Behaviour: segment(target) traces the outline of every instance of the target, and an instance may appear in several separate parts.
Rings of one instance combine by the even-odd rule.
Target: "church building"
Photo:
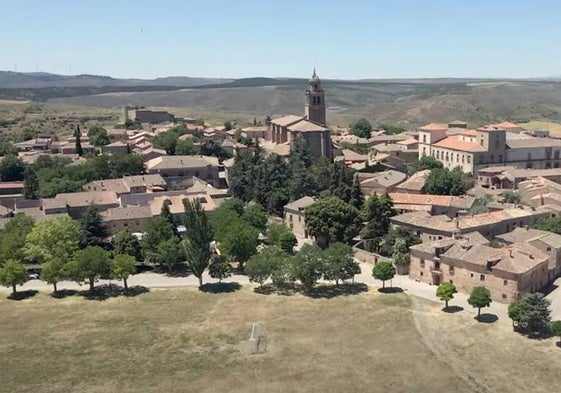
[[[321,81],[314,70],[313,75],[309,80],[305,95],[305,116],[289,115],[271,120],[268,126],[267,139],[273,151],[280,155],[288,155],[294,145],[295,141],[301,138],[304,142],[312,158],[316,158],[322,155],[332,157],[332,144],[329,130],[326,127],[326,117],[325,94],[321,85]]]

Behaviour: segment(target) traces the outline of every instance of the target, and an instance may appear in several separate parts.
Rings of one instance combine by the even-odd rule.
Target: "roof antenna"
[[[316,77],[317,76],[316,73],[316,69],[315,65],[313,69],[313,73],[312,77]]]

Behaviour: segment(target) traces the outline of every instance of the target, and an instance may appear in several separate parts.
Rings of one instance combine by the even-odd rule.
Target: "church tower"
[[[305,116],[310,121],[323,126],[326,126],[326,114],[324,90],[321,86],[321,81],[316,74],[315,67],[313,73],[313,74],[309,81],[306,93]]]

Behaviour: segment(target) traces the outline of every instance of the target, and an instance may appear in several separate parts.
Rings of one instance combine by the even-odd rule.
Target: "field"
[[[551,136],[561,137],[561,123],[555,122],[541,121],[536,120],[526,123],[522,123],[521,125],[523,129],[528,130],[543,130],[550,131]]]
[[[70,391],[93,392],[159,392],[164,391],[207,392],[473,392],[551,392],[557,389],[561,371],[561,350],[556,348],[552,340],[532,341],[514,334],[507,323],[479,324],[464,314],[447,314],[440,311],[440,306],[408,297],[403,294],[381,294],[373,290],[361,294],[329,298],[311,298],[300,296],[257,295],[247,287],[235,292],[216,294],[199,292],[193,289],[159,290],[129,298],[111,298],[104,301],[86,300],[78,295],[56,300],[44,293],[22,301],[0,300],[0,312],[3,320],[0,338],[0,355],[2,390],[12,392],[59,392]],[[267,351],[261,354],[250,354],[243,349],[253,322],[263,322],[266,331]]]

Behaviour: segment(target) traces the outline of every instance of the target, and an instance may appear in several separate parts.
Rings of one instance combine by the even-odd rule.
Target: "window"
[[[450,279],[449,281],[452,285],[453,284],[453,280]]]
[[[485,281],[485,276],[486,275],[482,274],[480,276],[480,281]]]
[[[420,267],[423,268],[425,267],[425,261],[426,260],[422,259],[420,261]]]
[[[424,275],[422,271],[420,274],[420,276],[423,276]]]
[[[551,247],[547,247],[546,249],[548,253],[549,252],[551,251]]]
[[[491,162],[494,162],[494,155],[491,155]]]
[[[498,149],[499,147],[499,141],[497,138],[495,141],[495,149]]]
[[[471,157],[469,154],[467,157],[467,163],[471,163]]]
[[[482,138],[480,141],[480,145],[483,146],[484,145],[484,141]]]
[[[470,277],[473,278],[474,276],[474,274],[472,273],[470,273]]]
[[[507,299],[507,295],[506,294],[502,294],[502,299]]]
[[[426,143],[426,136],[427,135],[423,134],[423,143]]]
[[[449,266],[449,273],[450,275],[454,275],[454,266]]]
[[[503,284],[504,286],[508,285],[508,280],[503,280]]]
[[[439,270],[440,268],[440,264],[439,262],[435,262],[434,264],[434,268],[435,270]]]

